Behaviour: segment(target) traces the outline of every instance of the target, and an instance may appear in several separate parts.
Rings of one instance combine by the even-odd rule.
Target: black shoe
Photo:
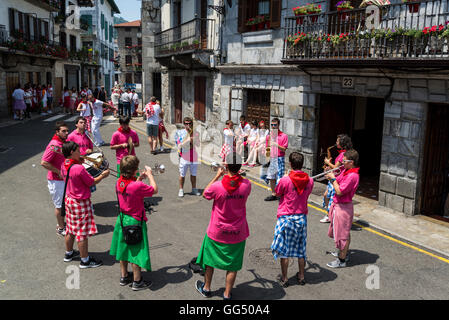
[[[204,290],[204,285],[206,284],[199,280],[197,280],[195,284],[195,287],[198,292],[204,297],[208,298],[211,297],[211,292],[209,291]]]
[[[79,257],[80,253],[79,251],[75,250],[73,250],[71,254],[69,254],[65,253],[64,262],[71,262],[73,258]]]
[[[272,195],[264,199],[264,201],[275,201],[280,199],[276,196]]]
[[[129,284],[133,282],[133,277],[132,273],[128,272],[128,275],[125,277],[121,277],[120,280],[120,286],[124,286]]]
[[[142,279],[138,282],[133,281],[132,288],[133,291],[138,291],[142,290],[147,289],[152,286],[152,282],[150,281],[145,281]]]
[[[89,256],[89,260],[87,262],[83,262],[82,259],[79,267],[82,269],[89,268],[95,268],[100,266],[104,264],[103,263],[100,259],[100,261],[96,261],[94,258],[90,257]]]

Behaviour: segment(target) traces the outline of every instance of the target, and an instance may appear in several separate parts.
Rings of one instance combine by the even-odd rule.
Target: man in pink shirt
[[[120,116],[119,121],[120,126],[116,132],[112,136],[110,144],[110,148],[113,150],[116,150],[117,170],[120,176],[120,162],[123,157],[127,155],[136,155],[135,148],[139,146],[139,139],[136,131],[132,130],[129,125],[130,121],[130,118],[125,116]]]
[[[63,144],[62,151],[66,159],[61,167],[62,174],[67,181],[68,178],[65,199],[65,205],[66,219],[67,223],[65,241],[66,249],[64,262],[70,262],[75,257],[79,255],[81,257],[80,268],[94,268],[102,265],[102,262],[96,260],[88,255],[88,237],[97,233],[97,228],[94,219],[91,200],[90,201],[91,194],[90,187],[97,184],[109,175],[109,170],[103,171],[97,178],[93,178],[87,171],[82,164],[80,149],[79,145],[71,140]],[[75,239],[79,248],[79,252],[73,250],[73,246]]]
[[[281,270],[282,274],[278,280],[283,287],[288,287],[288,281],[287,272],[288,270],[289,258],[298,258],[298,263],[299,271],[296,276],[300,286],[305,284],[304,274],[306,254],[307,224],[307,217],[308,211],[307,202],[314,185],[313,180],[305,173],[301,171],[304,160],[304,156],[297,152],[292,152],[289,157],[289,161],[292,169],[287,176],[281,178],[275,190],[276,194],[280,199],[277,214],[277,223],[275,229],[274,238],[271,247],[274,258],[280,257]]]
[[[265,181],[269,181],[272,195],[264,199],[266,201],[271,201],[278,200],[278,197],[276,195],[275,188],[278,181],[284,176],[285,170],[285,153],[288,147],[288,136],[279,129],[280,124],[280,120],[277,118],[273,118],[271,122],[271,130],[269,135],[267,135],[266,146],[270,148],[270,163],[268,168],[266,177]]]
[[[80,116],[76,118],[75,122],[76,128],[73,132],[68,135],[67,141],[72,141],[77,143],[80,147],[80,149],[81,155],[85,155],[89,154],[93,152],[93,142],[87,137],[85,127],[86,129],[86,119]]]
[[[246,218],[246,203],[251,190],[251,185],[249,180],[245,179],[238,174],[242,163],[241,158],[235,153],[231,153],[226,158],[225,169],[219,168],[217,174],[204,190],[203,197],[208,200],[214,200],[209,225],[198,257],[196,263],[202,266],[205,271],[205,282],[197,280],[196,285],[197,291],[205,297],[211,297],[211,290],[210,290],[214,268],[223,270],[227,270],[226,279],[226,285],[223,297],[225,299],[231,299],[231,291],[236,279],[237,271],[241,269],[243,262],[243,257],[246,240],[249,235],[249,230]],[[218,181],[222,175],[222,180]],[[226,170],[228,174],[224,175]]]
[[[41,160],[41,166],[48,170],[47,179],[48,188],[55,208],[55,214],[57,221],[57,234],[65,236],[64,217],[61,216],[61,210],[64,187],[64,182],[60,170],[64,160],[64,156],[62,153],[62,147],[64,142],[67,138],[69,130],[67,125],[63,122],[56,122],[56,132],[49,144],[47,146]]]
[[[357,189],[359,182],[359,170],[358,166],[359,156],[356,150],[352,149],[345,152],[343,160],[344,167],[344,171],[337,177],[332,173],[325,175],[330,181],[335,189],[335,195],[329,213],[330,224],[328,232],[328,236],[334,239],[336,247],[339,251],[333,254],[338,259],[326,265],[332,268],[340,268],[345,267],[349,259],[348,253],[350,242],[350,232],[354,215],[352,199]]]

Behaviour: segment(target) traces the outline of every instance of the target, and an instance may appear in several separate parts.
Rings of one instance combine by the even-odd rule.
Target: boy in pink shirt
[[[151,272],[151,265],[148,242],[147,230],[144,203],[144,198],[152,196],[158,192],[158,188],[150,168],[146,166],[144,171],[136,178],[138,172],[139,162],[138,158],[134,156],[125,156],[120,163],[120,169],[121,175],[116,184],[116,191],[120,212],[116,222],[112,239],[110,254],[120,261],[120,268],[121,272],[120,285],[124,286],[132,282],[132,290],[137,291],[151,287],[151,281],[144,281],[141,272],[141,267]],[[122,227],[131,225],[142,225],[142,239],[140,243],[130,245],[125,242]],[[131,263],[133,271],[133,280],[128,273],[128,263]],[[149,185],[141,181],[147,176],[149,180]]]
[[[63,122],[56,122],[56,130],[55,134],[46,148],[41,160],[41,166],[48,170],[47,179],[48,188],[55,208],[55,214],[58,224],[56,230],[59,235],[65,236],[64,217],[61,216],[61,212],[64,184],[60,169],[65,159],[62,150],[63,143],[67,138],[69,130],[67,125]]]
[[[90,187],[97,184],[109,175],[109,170],[102,172],[97,178],[93,178],[87,171],[82,164],[80,149],[78,144],[72,141],[64,142],[62,151],[66,159],[61,169],[62,174],[67,182],[65,198],[65,208],[67,224],[65,241],[66,251],[64,261],[69,263],[75,257],[79,255],[81,256],[80,268],[94,268],[102,265],[102,262],[90,257],[88,253],[88,237],[97,233],[97,230],[93,215],[92,204],[90,198],[91,194]],[[80,251],[74,251],[73,247],[75,239]]]
[[[334,174],[330,173],[326,176],[330,181],[335,189],[335,195],[329,213],[329,217],[331,221],[328,232],[328,236],[334,239],[336,247],[339,251],[333,254],[338,259],[326,265],[332,268],[339,268],[346,267],[346,262],[349,260],[348,253],[350,242],[350,232],[354,215],[352,199],[357,189],[359,182],[359,171],[358,164],[359,156],[356,150],[352,149],[345,152],[343,160],[344,167],[344,171],[336,178]]]
[[[307,224],[307,219],[308,209],[307,204],[308,198],[312,191],[314,185],[313,180],[305,173],[301,171],[304,160],[304,156],[297,152],[292,152],[289,157],[289,161],[292,169],[287,176],[281,178],[275,190],[276,194],[280,199],[277,214],[277,223],[275,229],[274,238],[271,247],[274,258],[280,257],[281,270],[282,274],[278,280],[283,287],[288,287],[288,279],[287,275],[289,258],[298,258],[299,271],[297,274],[297,279],[300,285],[305,285],[304,273],[306,254]]]
[[[68,135],[67,141],[72,141],[77,143],[80,147],[81,156],[82,155],[84,155],[89,154],[93,152],[93,142],[87,137],[85,127],[86,129],[86,119],[80,116],[76,118],[75,122],[76,128],[73,132]]]
[[[117,131],[113,133],[110,144],[110,148],[113,150],[116,150],[117,168],[118,173],[120,174],[120,162],[123,157],[127,155],[136,155],[135,148],[139,146],[139,139],[136,131],[132,130],[129,125],[130,121],[130,117],[120,116],[119,121],[120,126]]]
[[[226,287],[223,296],[224,299],[231,299],[231,291],[236,279],[237,271],[241,269],[243,262],[243,257],[245,246],[245,242],[249,235],[249,230],[246,218],[246,202],[251,191],[251,185],[249,180],[245,179],[238,174],[242,163],[241,158],[235,153],[231,153],[226,158],[226,162],[225,166],[228,173],[225,176],[225,169],[219,168],[217,174],[204,190],[203,197],[208,200],[214,200],[209,225],[198,257],[196,263],[202,266],[205,271],[205,282],[199,281],[196,282],[196,288],[199,293],[205,297],[211,297],[211,290],[210,290],[214,268],[218,268],[223,270],[227,270],[226,279]],[[218,181],[223,174],[223,179]]]

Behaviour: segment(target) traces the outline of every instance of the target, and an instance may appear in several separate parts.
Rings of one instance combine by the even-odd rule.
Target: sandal
[[[288,279],[284,280],[286,281],[282,280],[282,276],[280,274],[277,279],[278,283],[284,288],[287,288],[289,284],[288,281]]]
[[[304,277],[303,279],[300,279],[299,276],[299,271],[296,275],[297,280],[299,285],[303,285],[302,286],[306,284]]]

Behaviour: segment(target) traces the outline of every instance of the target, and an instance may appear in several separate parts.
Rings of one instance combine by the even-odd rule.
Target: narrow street
[[[109,254],[110,243],[117,216],[117,209],[114,188],[115,179],[112,175],[99,184],[92,197],[99,234],[89,239],[89,254],[104,261],[104,266],[95,269],[79,270],[79,259],[66,264],[63,259],[65,249],[63,237],[56,235],[53,208],[47,187],[46,172],[40,165],[42,154],[53,134],[55,121],[66,120],[71,132],[75,127],[69,116],[47,121],[48,117],[0,129],[0,146],[8,149],[0,155],[0,185],[2,221],[0,225],[0,299],[118,299],[199,300],[203,299],[194,288],[194,282],[202,277],[190,270],[187,263],[198,254],[209,220],[212,203],[198,196],[190,195],[190,181],[186,179],[185,198],[178,198],[178,167],[171,161],[170,152],[151,156],[142,122],[133,120],[131,124],[138,132],[141,145],[136,150],[142,166],[163,163],[166,167],[166,172],[155,177],[160,191],[152,200],[154,212],[149,216],[148,230],[152,271],[144,273],[144,278],[153,281],[153,286],[147,291],[133,292],[130,288],[119,286],[119,265]],[[238,274],[233,294],[233,299],[268,300],[363,299],[367,300],[414,299],[439,300],[449,297],[449,263],[440,260],[354,225],[351,234],[352,240],[348,268],[330,269],[325,265],[335,258],[326,252],[334,250],[333,241],[327,237],[328,224],[318,223],[324,214],[314,206],[309,207],[307,248],[306,285],[301,287],[294,282],[298,264],[292,261],[289,271],[290,286],[283,289],[275,280],[280,271],[279,263],[275,263],[269,250],[276,221],[277,202],[264,202],[268,192],[259,182],[252,184],[252,192],[247,204],[247,214],[250,232],[246,247],[243,268]],[[212,300],[221,299],[224,288],[225,271],[215,270]],[[200,189],[205,187],[214,174],[208,165],[201,164],[198,174],[198,185]],[[103,139],[108,143],[119,122],[112,120],[103,122],[101,129]],[[69,288],[68,279],[75,269],[80,271],[80,288]],[[109,162],[115,166],[115,155],[106,145],[103,150]]]

